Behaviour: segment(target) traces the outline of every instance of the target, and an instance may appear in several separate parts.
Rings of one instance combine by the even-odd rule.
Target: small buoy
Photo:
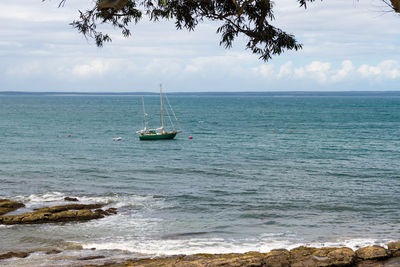
[[[68,134],[68,137],[71,137],[71,134]]]
[[[293,130],[290,130],[291,133],[293,133]]]
[[[57,138],[59,138],[58,134],[56,137]]]
[[[189,139],[193,139],[193,137],[191,136],[189,136]]]

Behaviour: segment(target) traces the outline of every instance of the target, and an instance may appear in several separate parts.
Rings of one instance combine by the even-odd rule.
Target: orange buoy
[[[193,137],[191,136],[189,136],[189,139],[193,139]]]

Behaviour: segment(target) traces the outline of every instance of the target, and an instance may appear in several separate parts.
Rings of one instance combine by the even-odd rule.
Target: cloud
[[[360,66],[357,70],[358,73],[364,78],[378,80],[393,80],[399,78],[400,78],[400,67],[398,62],[391,60],[386,60],[376,65],[376,66],[364,64]]]
[[[335,73],[331,78],[331,79],[333,82],[337,82],[342,81],[349,77],[354,71],[355,69],[352,62],[350,60],[346,60],[342,62],[342,68]]]
[[[292,61],[288,61],[287,63],[283,64],[280,68],[279,72],[277,76],[278,79],[280,79],[284,77],[288,77],[291,76],[292,72],[293,72],[292,67],[293,64]]]
[[[81,77],[85,77],[87,78],[93,76],[99,76],[105,74],[111,67],[111,63],[104,60],[98,59],[99,60],[94,60],[88,64],[80,64],[76,65],[72,68],[72,72],[73,74]]]
[[[257,67],[252,68],[252,70],[255,74],[265,78],[270,78],[274,76],[274,66],[271,64],[264,64]]]
[[[22,76],[20,75],[29,76],[41,74],[46,71],[47,70],[45,70],[47,66],[43,66],[40,62],[34,61],[30,62],[26,62],[23,64],[16,64],[12,66],[9,66],[6,71],[6,74],[10,76]]]
[[[343,60],[339,68],[333,68],[334,64],[330,62],[313,61],[302,66],[294,66],[293,62],[291,61],[284,63],[279,67],[279,72],[275,74],[273,65],[261,65],[252,69],[253,73],[256,73],[259,77],[264,78],[280,80],[284,79],[289,80],[317,81],[320,84],[332,84],[344,82],[353,82],[371,80],[382,81],[400,79],[400,65],[397,61],[391,60],[385,60],[376,65],[361,64],[357,69],[351,60]]]
[[[331,64],[327,62],[314,61],[310,63],[310,64],[303,67],[297,68],[295,70],[295,75],[299,78],[310,78],[322,83],[327,81],[328,79],[329,72],[331,67]]]

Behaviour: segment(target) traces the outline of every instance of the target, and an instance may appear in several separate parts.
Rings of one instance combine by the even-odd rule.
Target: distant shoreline
[[[173,96],[254,96],[287,97],[378,97],[400,97],[400,91],[280,91],[258,92],[251,91],[247,92],[243,91],[241,92],[167,92],[166,94]],[[0,91],[0,96],[158,96],[159,92],[40,92],[18,91]]]

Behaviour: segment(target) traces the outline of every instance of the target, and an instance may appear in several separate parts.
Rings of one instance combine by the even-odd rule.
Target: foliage
[[[129,25],[138,23],[146,15],[151,21],[173,20],[177,29],[186,29],[190,31],[194,30],[198,24],[206,20],[222,22],[215,32],[221,35],[220,44],[227,48],[232,47],[234,40],[241,34],[248,38],[246,47],[266,61],[274,55],[278,55],[287,50],[297,50],[303,47],[293,36],[270,24],[274,19],[273,7],[274,3],[269,0],[157,0],[96,0],[93,7],[84,11],[79,11],[79,20],[74,21],[70,24],[86,37],[93,38],[98,46],[102,46],[106,42],[111,42],[110,36],[98,30],[98,26],[102,24],[109,24],[116,28],[121,30],[123,36],[128,37],[132,34]],[[301,7],[306,7],[307,2],[312,2],[316,0],[297,0]],[[61,0],[60,6],[64,5],[67,0]]]
[[[70,24],[86,37],[93,38],[98,46],[102,46],[106,42],[111,42],[110,36],[97,30],[98,25],[109,24],[120,30],[125,37],[129,37],[131,33],[128,25],[138,23],[145,15],[152,21],[173,20],[177,29],[186,29],[190,31],[194,30],[197,25],[205,20],[219,21],[222,25],[217,28],[217,33],[221,35],[220,44],[227,48],[232,47],[234,40],[241,34],[248,38],[246,47],[266,61],[274,55],[278,55],[287,50],[297,50],[302,48],[293,35],[287,33],[271,24],[274,19],[274,2],[269,0],[148,0],[96,0],[93,7],[84,11],[79,11],[79,20],[74,21]],[[399,6],[399,0],[382,0],[395,11]],[[306,8],[308,3],[316,0],[296,0],[300,6]],[[60,0],[60,6],[64,5],[67,0]]]

